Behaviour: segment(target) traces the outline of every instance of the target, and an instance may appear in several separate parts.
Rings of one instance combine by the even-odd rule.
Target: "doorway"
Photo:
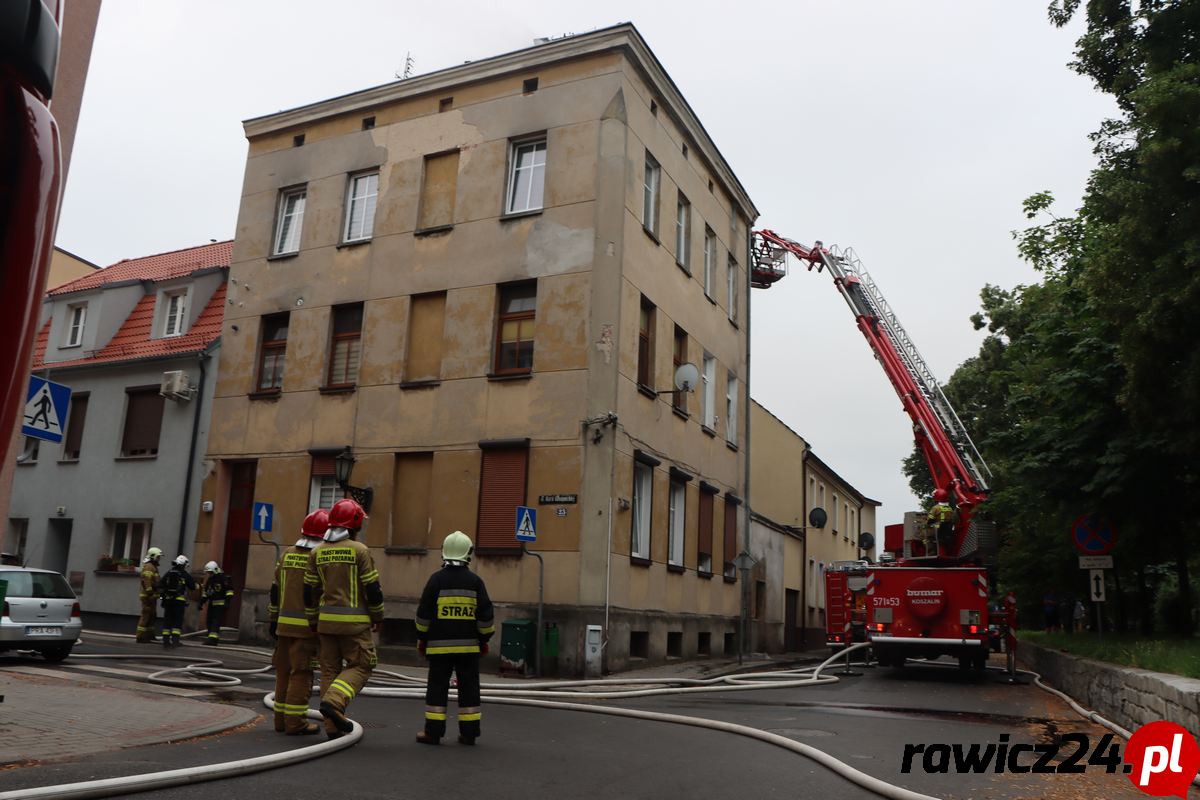
[[[69,519],[53,518],[48,521],[46,545],[42,562],[42,567],[66,575],[70,548],[73,520]]]
[[[797,611],[800,595],[799,591],[791,589],[785,589],[785,651],[792,652],[800,650],[800,631],[797,625]]]
[[[235,595],[226,612],[225,625],[239,627],[240,605],[245,584],[255,488],[257,461],[235,462],[231,467],[231,479],[229,492],[228,511],[221,568],[232,577]]]

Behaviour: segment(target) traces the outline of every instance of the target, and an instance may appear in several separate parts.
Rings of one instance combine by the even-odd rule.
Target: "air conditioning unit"
[[[188,374],[182,370],[174,370],[163,373],[159,394],[170,399],[187,401],[193,397],[195,390],[191,388]]]

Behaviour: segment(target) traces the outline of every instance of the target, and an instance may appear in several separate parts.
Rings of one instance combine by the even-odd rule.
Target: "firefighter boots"
[[[322,716],[327,720],[329,720],[340,733],[345,734],[349,733],[353,731],[353,723],[346,717],[342,711],[326,701],[322,701],[319,706],[319,710]]]

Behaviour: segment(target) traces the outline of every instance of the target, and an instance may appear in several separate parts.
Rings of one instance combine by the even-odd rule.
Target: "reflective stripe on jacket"
[[[151,561],[143,563],[140,576],[140,586],[139,597],[144,600],[153,597],[157,594],[159,586],[159,574],[157,566]]]
[[[422,594],[415,621],[419,638],[426,642],[425,653],[429,656],[480,652],[480,642],[486,642],[494,632],[494,616],[493,607],[482,579],[465,566],[446,566],[431,576]]]
[[[310,620],[315,622],[316,614],[310,618],[305,608],[304,595],[305,576],[311,550],[293,545],[282,556],[275,569],[275,594],[278,598],[278,605],[271,605],[268,610],[270,619],[277,622],[277,635],[300,638],[310,638],[314,636],[310,628]]]
[[[303,581],[313,589],[315,606],[309,606],[306,611],[317,616],[319,633],[339,635],[355,634],[368,630],[372,622],[382,622],[385,610],[382,601],[377,605],[369,605],[364,589],[380,579],[369,550],[363,543],[348,539],[335,542],[323,542],[310,552]]]
[[[206,579],[202,592],[205,599],[213,606],[223,606],[234,594],[232,577],[223,572],[217,572],[209,575]]]

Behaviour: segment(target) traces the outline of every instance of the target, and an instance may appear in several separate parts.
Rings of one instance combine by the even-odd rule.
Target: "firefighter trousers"
[[[302,729],[306,726],[306,714],[312,689],[313,663],[317,653],[318,642],[316,637],[279,636],[277,640],[273,657],[273,664],[276,674],[275,696],[274,703],[276,730],[290,732]]]
[[[225,605],[224,601],[215,601],[208,604],[206,621],[207,625],[207,640],[211,643],[217,643],[219,640],[219,634],[225,611]]]
[[[164,616],[162,634],[164,641],[168,638],[177,643],[182,633],[183,618],[187,603],[183,602],[163,602],[163,612]]]
[[[329,703],[343,713],[351,701],[366,683],[378,661],[371,631],[367,629],[359,633],[342,635],[319,634],[319,659],[321,671],[321,701]],[[336,730],[327,719],[326,730]]]
[[[479,653],[466,653],[428,656],[429,668],[427,682],[425,720],[425,731],[428,736],[439,738],[445,735],[449,687],[452,673],[457,675],[458,726],[460,735],[475,738],[481,735]]]
[[[154,625],[156,614],[156,599],[154,595],[148,595],[140,598],[141,610],[137,625],[136,634],[137,641],[146,642],[154,640]]]

